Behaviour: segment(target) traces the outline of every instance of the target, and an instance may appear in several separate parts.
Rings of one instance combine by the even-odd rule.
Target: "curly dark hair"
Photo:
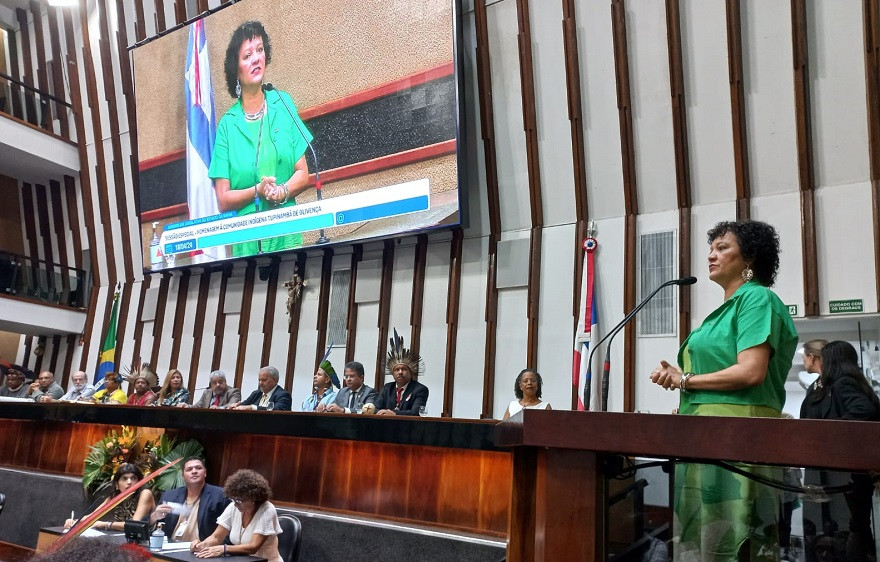
[[[269,500],[271,496],[271,489],[267,480],[260,474],[252,470],[246,469],[240,469],[228,477],[224,486],[224,494],[229,498],[253,501],[257,508],[265,502]]]
[[[139,482],[143,477],[143,473],[136,465],[129,463],[124,463],[119,466],[113,476],[112,481],[115,488],[119,481],[124,475],[133,474]]]
[[[779,237],[772,225],[759,221],[747,220],[739,221],[722,221],[707,232],[709,244],[728,233],[732,233],[736,238],[740,249],[740,253],[744,260],[749,263],[756,279],[765,287],[770,287],[774,285],[779,265]]]
[[[271,60],[272,49],[269,37],[261,22],[257,21],[249,21],[242,24],[234,31],[227,48],[225,56],[224,69],[227,88],[229,94],[232,98],[237,99],[236,91],[236,84],[238,80],[238,58],[241,45],[246,41],[258,37],[262,38],[265,56],[265,63],[267,67]]]
[[[517,377],[515,382],[514,389],[515,395],[517,399],[523,399],[523,393],[520,387],[521,380],[526,373],[532,373],[536,376],[537,382],[537,388],[536,397],[541,399],[542,393],[542,377],[535,369],[527,368],[521,371]]]

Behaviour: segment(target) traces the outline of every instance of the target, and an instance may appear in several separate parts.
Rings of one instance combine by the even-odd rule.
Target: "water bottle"
[[[162,254],[160,240],[157,232],[158,222],[152,222],[153,232],[149,248],[151,269],[155,270],[163,268],[163,256]]]
[[[157,529],[151,534],[150,539],[150,550],[155,551],[161,550],[163,546],[165,539],[165,535],[163,529],[164,523],[159,523]]]

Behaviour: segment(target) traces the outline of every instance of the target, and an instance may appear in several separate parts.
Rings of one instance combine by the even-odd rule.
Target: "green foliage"
[[[138,436],[136,428],[122,426],[121,431],[111,430],[100,440],[92,446],[84,461],[83,486],[87,493],[93,494],[101,487],[108,484],[112,479],[113,475],[120,465],[130,463],[138,467],[145,476],[177,458],[184,458],[203,455],[203,448],[197,441],[192,440],[177,444],[174,439],[170,439],[164,434],[155,440],[147,440]],[[182,466],[177,465],[147,485],[156,492],[160,492],[183,485]]]

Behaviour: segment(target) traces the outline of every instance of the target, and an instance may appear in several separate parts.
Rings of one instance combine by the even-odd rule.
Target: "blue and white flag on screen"
[[[187,174],[187,197],[190,219],[200,218],[218,214],[219,210],[211,179],[208,175],[216,132],[214,98],[204,24],[204,20],[199,20],[190,25],[187,52],[184,88],[187,117],[187,135],[186,152]],[[192,256],[195,262],[212,260],[226,258],[225,246],[205,250],[203,255]]]

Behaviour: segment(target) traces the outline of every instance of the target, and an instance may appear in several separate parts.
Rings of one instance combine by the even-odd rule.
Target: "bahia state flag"
[[[211,179],[208,175],[216,132],[214,98],[204,24],[204,20],[199,20],[190,25],[184,85],[187,121],[186,157],[187,171],[187,197],[190,220],[220,214]],[[227,253],[224,246],[204,250],[204,255],[194,255],[194,262],[225,258]]]
[[[104,341],[101,350],[93,384],[98,391],[104,388],[104,377],[109,373],[114,371],[115,361],[115,351],[117,339],[117,323],[120,289],[119,283],[116,285],[111,312]]]
[[[594,253],[597,247],[597,241],[591,237],[584,240],[583,247],[585,252],[584,267],[582,278],[581,302],[579,318],[574,340],[574,346],[572,370],[572,383],[578,398],[577,410],[591,410],[592,396],[598,396],[599,392],[592,394],[593,386],[600,383],[599,377],[593,380],[591,367],[588,363],[591,340],[598,339],[597,320],[597,311],[595,289]]]

